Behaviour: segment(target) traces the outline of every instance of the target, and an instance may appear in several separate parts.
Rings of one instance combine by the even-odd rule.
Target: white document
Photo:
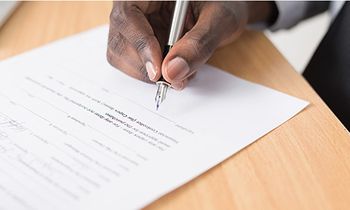
[[[159,111],[155,111],[154,96],[156,89],[155,85],[143,83],[125,75],[108,64],[105,57],[108,27],[104,26],[96,29],[55,42],[46,46],[4,61],[0,62],[0,209],[37,209],[41,210],[58,209],[94,209],[134,209],[141,208],[158,198],[192,179],[235,153],[291,118],[306,106],[307,102],[298,99],[262,86],[240,79],[205,64],[186,89],[180,92],[170,90],[166,99]]]

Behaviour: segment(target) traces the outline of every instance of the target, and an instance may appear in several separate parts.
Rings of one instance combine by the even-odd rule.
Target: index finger
[[[117,30],[124,36],[137,52],[140,58],[145,66],[151,81],[156,81],[160,78],[161,72],[161,67],[162,57],[161,52],[160,45],[150,24],[145,15],[146,12],[149,12],[150,7],[145,5],[148,2],[128,2],[126,6],[124,4],[124,8],[120,8],[116,7],[117,11],[112,13],[111,19],[111,23],[116,25],[118,28]]]

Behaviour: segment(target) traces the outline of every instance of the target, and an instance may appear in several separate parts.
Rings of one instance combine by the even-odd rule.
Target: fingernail
[[[180,57],[176,57],[170,61],[169,62],[167,66],[167,72],[169,79],[174,80],[183,80],[187,75],[190,71],[189,65],[187,63],[184,59]]]
[[[147,61],[145,65],[146,66],[146,70],[150,79],[150,80],[154,80],[156,76],[156,72],[154,67],[152,63],[148,61]]]

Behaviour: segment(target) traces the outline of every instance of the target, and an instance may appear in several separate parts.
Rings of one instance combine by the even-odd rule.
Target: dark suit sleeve
[[[281,29],[285,29],[293,27],[295,25],[302,20],[308,18],[325,11],[329,9],[330,2],[326,2],[324,1],[320,2],[308,1],[275,1],[278,11],[278,15],[277,19],[273,25],[269,27],[270,30],[275,31]]]

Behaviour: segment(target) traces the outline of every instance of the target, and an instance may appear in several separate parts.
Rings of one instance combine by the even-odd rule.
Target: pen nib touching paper
[[[158,81],[160,82],[157,82],[157,90],[155,98],[156,106],[156,110],[158,110],[161,103],[165,100],[168,87],[169,86],[168,83],[162,81]]]

